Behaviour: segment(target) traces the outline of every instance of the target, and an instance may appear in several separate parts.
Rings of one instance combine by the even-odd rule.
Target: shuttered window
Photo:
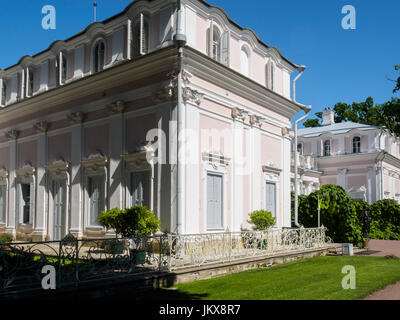
[[[101,211],[104,211],[105,205],[104,207],[105,201],[104,178],[102,175],[97,177],[90,177],[88,180],[89,207],[89,217],[90,225],[95,226],[99,226],[98,217]]]
[[[276,184],[267,182],[266,185],[266,201],[265,210],[269,212],[271,212],[273,217],[276,217]]]
[[[209,174],[207,176],[207,230],[219,230],[223,229],[223,177],[219,175]]]
[[[150,209],[150,172],[141,172],[139,173],[131,173],[131,206],[145,206]]]

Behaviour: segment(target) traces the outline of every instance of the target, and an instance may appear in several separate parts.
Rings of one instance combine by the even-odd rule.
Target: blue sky
[[[223,8],[233,20],[244,27],[252,28],[264,42],[279,49],[286,57],[296,63],[307,65],[307,70],[297,84],[297,100],[302,103],[313,106],[313,113],[339,102],[351,103],[363,101],[371,95],[378,104],[388,100],[393,96],[392,92],[394,84],[385,77],[395,78],[394,64],[400,64],[399,18],[400,1],[396,0],[373,1],[369,0],[309,0],[305,1],[291,0],[274,1],[270,0],[209,0],[210,4]],[[4,68],[18,62],[21,57],[27,54],[32,55],[45,49],[55,40],[66,39],[83,29],[93,21],[92,0],[0,0],[0,33],[1,37],[0,60],[0,68]],[[97,13],[98,20],[103,20],[123,10],[132,1],[126,0],[98,0],[99,7]],[[44,30],[41,26],[42,15],[41,10],[44,5],[52,5],[56,8],[57,20],[56,30]],[[343,5],[351,5],[355,7],[357,21],[356,30],[344,30],[340,24],[344,16],[341,12]]]

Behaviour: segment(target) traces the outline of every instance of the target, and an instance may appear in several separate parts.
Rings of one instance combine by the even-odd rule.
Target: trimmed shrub
[[[254,226],[252,230],[259,231],[263,231],[268,229],[276,224],[276,218],[272,216],[272,213],[264,210],[258,210],[260,211],[255,211],[249,215],[249,218],[248,223],[252,224]]]
[[[351,243],[358,245],[363,244],[362,229],[362,225],[358,219],[357,214],[356,206],[342,187],[334,185],[324,185],[320,190],[313,193],[299,201],[299,223],[308,228],[316,227],[318,224],[318,195],[320,202],[320,212],[321,224],[327,228],[327,234],[334,242],[343,243]]]
[[[386,240],[400,240],[400,206],[395,200],[391,199],[386,199],[375,202],[370,208],[370,223],[368,232],[371,239]]]
[[[121,235],[123,237],[127,237],[129,238],[143,236],[148,236],[160,230],[161,224],[160,220],[154,215],[154,212],[144,207],[138,206],[123,210],[116,208],[106,212],[102,212],[99,217],[99,221],[101,225],[109,229],[115,229],[116,233]]]

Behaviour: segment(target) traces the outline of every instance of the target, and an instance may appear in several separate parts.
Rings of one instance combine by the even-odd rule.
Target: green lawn
[[[400,260],[377,257],[336,257],[332,256],[307,259],[274,267],[269,269],[259,269],[208,280],[199,281],[177,285],[173,289],[163,289],[138,295],[120,297],[126,299],[150,299],[173,300],[177,299],[192,300],[196,299],[207,300],[341,300],[360,299],[392,283],[400,281]],[[341,285],[344,274],[340,273],[345,265],[353,265],[356,270],[356,290],[344,290]]]

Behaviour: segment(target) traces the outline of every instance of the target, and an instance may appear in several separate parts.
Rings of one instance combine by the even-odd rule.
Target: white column
[[[71,223],[70,228],[70,233],[76,237],[81,238],[83,234],[83,219],[82,214],[83,210],[82,203],[82,189],[83,175],[82,177],[83,170],[81,166],[82,155],[83,151],[83,129],[82,125],[72,127],[72,143],[71,166],[71,181],[70,186],[71,190],[70,205],[70,219]]]
[[[245,167],[247,159],[243,157],[243,123],[240,119],[235,119],[233,127],[233,154],[232,165],[233,171],[232,175],[233,191],[233,203],[232,210],[233,214],[232,221],[232,227],[230,231],[235,232],[241,231],[241,227],[243,222],[243,199],[244,195],[243,190],[243,178],[246,173],[245,171]]]
[[[200,148],[199,144],[200,138],[200,116],[198,106],[188,101],[186,104],[186,120],[185,118],[187,132],[185,148],[186,158],[186,164],[183,165],[185,173],[185,183],[184,194],[185,202],[184,219],[185,223],[182,226],[182,232],[189,234],[195,234],[200,232],[199,223],[199,213],[200,183]]]
[[[348,186],[347,183],[347,175],[348,169],[338,169],[338,185],[344,188],[347,193]]]
[[[39,135],[37,142],[37,153],[36,186],[36,214],[35,225],[33,235],[33,241],[42,241],[46,239],[47,229],[48,224],[46,220],[47,212],[47,184],[46,170],[47,160],[47,137],[46,130]]]
[[[18,159],[17,154],[17,139],[13,139],[9,145],[10,164],[9,171],[9,192],[8,215],[8,219],[6,219],[7,224],[6,227],[6,233],[11,233],[15,238],[16,232],[16,219],[17,221],[16,213],[17,209],[16,188],[17,188],[16,173]]]
[[[252,174],[251,172],[252,178],[252,211],[263,209],[261,206],[261,179],[262,175],[261,156],[261,135],[260,130],[257,126],[253,126],[251,130],[252,142]]]

